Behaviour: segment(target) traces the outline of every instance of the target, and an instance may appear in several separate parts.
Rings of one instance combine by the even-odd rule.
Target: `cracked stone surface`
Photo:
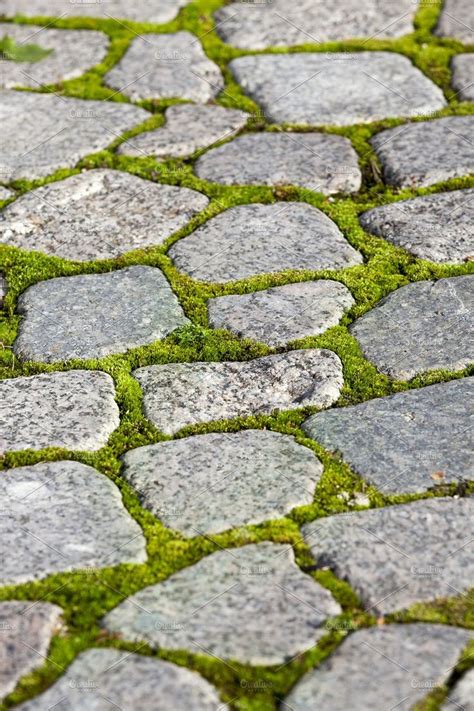
[[[331,657],[318,668],[309,672],[298,682],[284,702],[283,707],[297,711],[312,711],[317,708],[344,711],[349,708],[359,711],[370,709],[397,709],[408,711],[432,689],[445,683],[462,654],[463,649],[472,637],[472,631],[437,624],[393,624],[357,631],[344,641]]]
[[[7,293],[7,283],[5,279],[0,272],[0,310],[3,306],[3,302]]]
[[[415,603],[432,600],[436,597],[453,597],[474,585],[468,542],[474,536],[474,498],[435,498],[382,508],[337,515],[317,520],[303,527],[303,535],[315,558],[318,568],[329,567],[338,577],[347,581],[360,597],[365,607],[375,614],[386,614],[406,608]]]
[[[472,669],[463,675],[460,681],[458,681],[449,695],[445,703],[442,707],[443,711],[454,711],[454,709],[459,709],[465,711],[474,711],[474,669]]]
[[[106,711],[112,707],[123,709],[140,709],[144,711],[168,711],[172,709],[192,709],[196,711],[228,711],[227,705],[223,704],[213,686],[195,672],[163,660],[148,657],[113,649],[99,649],[95,648],[80,654],[62,677],[51,687],[39,697],[18,707],[22,711],[48,711],[54,708],[83,711],[87,700],[87,707],[99,711]]]
[[[352,334],[358,341],[366,358],[375,364],[378,370],[398,380],[408,380],[420,373],[432,370],[443,369],[454,371],[463,369],[474,360],[472,333],[474,322],[474,275],[441,279],[435,282],[425,281],[408,284],[391,293],[373,309],[354,322],[350,329]]]
[[[122,103],[102,101],[90,101],[47,94],[7,91],[1,91],[0,96],[0,123],[2,127],[2,153],[0,159],[0,181],[7,182],[23,178],[32,179],[44,177],[61,168],[73,168],[81,158],[104,149],[114,141],[116,137],[148,119],[151,115],[142,108]]]
[[[106,75],[104,80],[107,85],[128,96],[134,101],[145,99],[179,98],[204,103],[217,96],[224,87],[224,81],[219,67],[207,57],[197,37],[185,30],[174,34],[148,34],[144,37],[140,36],[134,40],[122,60]]]
[[[380,120],[390,117],[408,117],[432,112],[444,107],[446,103],[442,91],[404,56],[391,52],[358,52],[353,54],[345,53],[318,53],[251,55],[234,59],[230,65],[231,71],[241,86],[262,108],[267,119],[276,123],[292,123],[304,125],[330,124],[342,126]],[[349,94],[352,101],[346,102]]]
[[[474,9],[470,0],[445,0],[436,31],[439,36],[454,37],[465,43],[474,44]]]
[[[330,280],[319,280],[285,285],[242,295],[234,295],[219,297],[208,301],[209,322],[212,327],[226,329],[240,336],[262,342],[273,347],[283,346],[292,341],[309,336],[319,335],[331,327],[337,325],[344,314],[355,302],[349,290],[341,283]]]
[[[474,126],[474,116],[454,116],[424,122],[410,123],[380,132],[373,137],[370,141],[382,163],[386,182],[397,187],[426,187],[449,179],[468,175],[474,171],[474,144],[472,137]]]
[[[464,54],[453,56],[452,64],[453,76],[452,80],[453,86],[457,93],[458,100],[474,102],[474,83],[472,79],[474,72],[474,53],[470,54]],[[474,41],[474,29],[473,31],[473,43]]]
[[[181,8],[188,4],[189,0],[162,0],[158,3],[151,3],[147,0],[136,0],[132,3],[127,0],[101,0],[101,2],[64,2],[64,0],[0,0],[0,14],[12,17],[18,14],[29,16],[92,17],[110,19],[110,17],[119,19],[160,24],[166,23],[174,19]]]
[[[123,353],[132,348],[152,343],[165,337],[174,330],[188,322],[178,301],[165,277],[159,269],[146,266],[134,266],[103,274],[89,274],[51,279],[29,287],[21,296],[18,303],[18,311],[23,317],[18,336],[14,344],[14,351],[21,359],[43,362],[53,362],[72,359],[94,359],[117,353]]]
[[[288,132],[278,133],[267,133],[244,134],[222,146],[212,149],[198,159],[195,168],[198,177],[214,182],[230,185],[295,185],[328,195],[340,192],[354,192],[360,189],[361,177],[357,155],[348,139],[342,136],[314,133],[297,134]]]
[[[354,406],[334,409],[312,415],[302,427],[311,437],[327,449],[341,454],[343,458],[355,471],[385,494],[421,492],[440,483],[444,484],[473,478],[472,443],[469,433],[474,397],[474,377],[432,385],[365,402]]]
[[[109,567],[123,563],[140,563],[146,561],[146,542],[139,526],[130,516],[123,505],[120,491],[108,478],[91,467],[75,461],[59,461],[5,470],[0,478],[0,495],[7,511],[0,518],[0,551],[3,562],[0,577],[0,585],[18,584],[43,578],[53,573],[91,568]]]
[[[96,451],[106,445],[111,434],[120,425],[119,410],[115,400],[114,382],[110,376],[103,372],[78,370],[74,371],[48,373],[25,377],[0,380],[0,454],[9,451],[58,447],[74,450]]]
[[[134,449],[124,455],[125,468],[123,476],[131,484],[145,506],[167,526],[189,536],[218,533],[233,527],[261,523],[267,520],[282,518],[294,508],[312,503],[314,489],[323,471],[323,467],[312,451],[296,443],[294,438],[271,431],[248,430],[236,433],[214,433],[155,444]]]
[[[416,256],[436,263],[463,263],[474,254],[474,189],[467,189],[430,195],[393,203],[372,209],[360,215],[360,223],[366,231],[386,239],[396,245],[404,248]]]
[[[119,146],[118,153],[130,156],[140,157],[151,155],[158,157],[185,157],[218,141],[230,138],[246,125],[249,115],[243,111],[232,109],[227,109],[218,105],[208,105],[178,104],[169,107],[165,113],[165,125],[155,130],[143,133],[128,140]]]
[[[45,602],[6,601],[0,603],[0,700],[12,692],[21,678],[43,664],[48,651],[52,636],[61,629],[62,608]]]
[[[176,363],[139,368],[133,373],[143,389],[145,416],[160,429],[170,435],[188,425],[262,413],[270,413],[276,410],[289,410],[312,405],[322,408],[328,407],[338,399],[343,383],[342,365],[337,355],[329,350],[308,349],[281,354],[272,355],[244,362],[210,362]]]
[[[187,237],[176,242],[169,251],[169,255],[179,270],[198,280],[223,283],[242,279],[259,274],[283,271],[291,269],[300,270],[338,269],[362,263],[362,256],[346,240],[336,224],[321,211],[309,205],[300,203],[278,203],[269,205],[258,204],[242,205],[230,208],[204,224]]]
[[[185,649],[199,654],[204,650],[223,659],[233,659],[243,663],[266,665],[283,663],[298,653],[310,649],[326,630],[321,628],[326,618],[340,613],[341,608],[328,592],[296,566],[291,546],[268,543],[261,543],[229,551],[219,551],[205,558],[198,563],[175,574],[163,582],[140,591],[106,616],[104,623],[107,630],[121,634],[124,639],[145,641],[152,646],[170,649]]]
[[[190,189],[158,184],[127,173],[113,170],[101,169],[88,171],[42,187],[27,193],[11,204],[0,213],[0,242],[29,250],[34,249],[50,255],[81,261],[114,258],[127,251],[161,244],[173,233],[186,225],[195,214],[207,207],[209,200],[202,194]]]

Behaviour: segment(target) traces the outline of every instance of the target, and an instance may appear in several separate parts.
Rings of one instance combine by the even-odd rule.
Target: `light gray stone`
[[[332,516],[317,520],[303,527],[304,537],[316,560],[318,568],[329,568],[340,578],[349,582],[361,599],[366,610],[376,614],[386,614],[406,608],[417,602],[428,601],[438,597],[451,597],[460,594],[474,584],[469,545],[474,535],[474,498],[435,498],[399,505]]]
[[[411,283],[391,293],[374,308],[357,320],[351,327],[351,331],[359,343],[366,358],[375,364],[380,371],[398,380],[409,380],[419,373],[439,369],[454,371],[463,369],[474,360],[472,332],[474,324],[474,275],[442,279],[435,282],[427,281]]]
[[[41,374],[33,376],[0,380],[0,454],[9,451],[58,447],[74,450],[96,451],[106,445],[111,434],[120,425],[119,410],[115,400],[115,390],[112,378],[104,372],[79,370]]]
[[[178,301],[165,277],[159,269],[146,266],[134,266],[103,274],[90,274],[52,279],[31,286],[22,294],[18,302],[18,311],[23,317],[18,336],[14,344],[14,351],[21,359],[42,362],[55,362],[60,360],[101,358],[110,354],[123,353],[132,348],[149,344],[165,337],[174,330],[188,322]]]
[[[360,222],[364,229],[393,243],[406,249],[418,257],[440,263],[462,263],[474,254],[474,189],[468,189],[423,196],[409,200],[391,203],[368,211],[361,215]]]
[[[139,526],[130,516],[123,505],[120,491],[108,478],[91,467],[75,461],[57,461],[3,471],[0,480],[0,494],[5,513],[0,518],[0,549],[2,560],[0,585],[13,585],[44,578],[50,574],[88,568],[110,567],[122,563],[141,563],[146,561],[146,542]]]
[[[402,493],[421,492],[438,484],[472,479],[474,475],[472,456],[473,441],[469,431],[474,399],[474,376],[408,391],[366,402],[350,407],[333,409],[329,411],[315,414],[306,421],[303,428],[310,436],[327,449],[341,454],[344,459],[354,470],[384,493]]]
[[[0,14],[11,17],[19,14],[28,16],[73,17],[96,17],[108,19],[125,19],[134,21],[161,24],[174,20],[180,8],[188,4],[189,0],[162,0],[158,3],[147,0],[136,0],[132,3],[127,0],[100,0],[100,2],[92,2],[85,0],[0,0]]]
[[[7,291],[7,283],[5,279],[0,272],[0,310],[3,306],[4,298],[5,298]]]
[[[0,213],[0,242],[29,250],[34,249],[51,255],[79,261],[113,258],[127,251],[161,244],[174,232],[186,225],[197,212],[206,208],[209,201],[204,195],[188,189],[155,183],[130,174],[118,171],[101,169],[88,171],[42,187],[27,193],[19,198]]]
[[[104,625],[108,631],[119,634],[126,640],[144,641],[155,647],[187,650],[256,665],[268,665],[284,663],[295,655],[312,647],[326,631],[320,627],[328,616],[340,614],[341,609],[330,593],[301,571],[295,564],[293,551],[290,546],[264,542],[234,550],[218,551],[198,563],[175,574],[160,584],[146,588],[125,601],[105,617]]]
[[[9,601],[0,603],[0,701],[13,691],[21,677],[31,672],[36,668],[43,665],[53,635],[60,630],[62,609],[54,605],[44,602]]]
[[[285,285],[247,294],[225,296],[212,299],[208,302],[209,319],[211,327],[226,329],[242,337],[254,339],[273,347],[284,346],[289,342],[309,336],[319,335],[329,328],[338,324],[344,313],[355,303],[349,290],[341,283],[329,280],[319,280]]]
[[[227,282],[246,278],[259,274],[290,270],[316,270],[345,268],[362,262],[362,257],[346,240],[336,224],[321,211],[307,204],[290,202],[266,205],[260,204],[241,205],[228,209],[207,222],[187,237],[177,242],[171,247],[169,254],[178,269],[199,280],[215,282]]]
[[[460,681],[458,681],[449,695],[445,703],[442,707],[443,711],[454,711],[456,708],[459,711],[474,711],[474,669],[472,669],[464,674]]]
[[[444,0],[442,10],[436,31],[439,36],[454,37],[464,42],[470,44],[474,43],[474,9],[470,0]]]
[[[315,486],[324,469],[312,451],[296,443],[293,438],[271,431],[248,430],[236,433],[214,433],[164,442],[131,450],[124,456],[125,468],[123,476],[135,489],[144,505],[167,526],[189,536],[218,533],[233,527],[261,523],[267,520],[283,517],[294,508],[312,503]]]
[[[357,155],[348,139],[342,136],[314,133],[301,134],[286,132],[281,133],[268,132],[264,133],[245,134],[224,145],[211,150],[199,158],[196,164],[196,174],[206,180],[227,185],[252,184],[269,185],[295,185],[328,195],[340,192],[356,192],[361,186],[361,176]]]
[[[452,78],[453,87],[457,93],[456,95],[459,100],[473,102],[474,100],[474,83],[473,79],[474,73],[474,53],[457,55],[452,59],[453,80]],[[474,28],[473,30],[473,43],[474,41]]]
[[[0,123],[2,127],[2,153],[0,157],[0,182],[7,182],[20,179],[32,179],[44,177],[61,168],[72,168],[85,156],[107,148],[119,135],[148,119],[151,114],[140,107],[109,101],[88,101],[47,94],[7,91],[1,91],[0,96]]]
[[[309,349],[268,356],[245,362],[215,362],[177,363],[151,366],[138,369],[133,374],[143,388],[145,414],[161,431],[171,434],[188,425],[263,413],[268,414],[276,410],[289,410],[307,406],[328,407],[337,400],[343,385],[342,365],[336,354],[328,350]]]
[[[101,649],[95,648],[80,654],[62,677],[42,695],[17,707],[23,711],[82,711],[86,708],[96,711],[108,711],[112,708],[127,710],[162,711],[193,709],[193,711],[228,711],[228,707],[221,702],[215,688],[195,672],[166,661],[113,649]]]
[[[349,708],[359,711],[374,711],[378,709],[398,709],[402,711],[409,711],[431,691],[447,681],[472,634],[467,630],[436,624],[392,624],[358,631],[344,641],[341,645],[322,666],[306,674],[297,684],[283,703],[282,708],[297,711],[312,711],[316,709],[327,709],[333,711],[345,711]]]
[[[145,99],[179,98],[204,103],[217,96],[224,87],[224,81],[219,67],[207,57],[198,38],[187,31],[182,31],[174,34],[147,34],[134,39],[125,56],[105,77],[105,83],[135,101]]]
[[[0,201],[5,201],[10,199],[14,196],[14,192],[2,186],[0,186]]]
[[[432,82],[404,56],[391,52],[323,53],[308,53],[290,54],[249,55],[235,59],[230,63],[231,70],[239,84],[263,109],[267,119],[275,123],[290,123],[304,125],[331,124],[341,126],[376,121],[391,117],[408,117],[432,112],[444,107],[446,103],[442,90]]]
[[[231,109],[227,109],[218,105],[176,104],[168,108],[165,113],[166,122],[164,126],[152,131],[143,133],[128,140],[120,146],[117,153],[138,157],[151,155],[157,157],[184,157],[221,140],[231,137],[246,125],[249,115],[242,111]]]
[[[449,179],[468,175],[474,171],[474,144],[472,137],[474,126],[474,116],[453,116],[422,122],[409,123],[377,133],[370,141],[382,163],[386,182],[399,187],[426,187]]]

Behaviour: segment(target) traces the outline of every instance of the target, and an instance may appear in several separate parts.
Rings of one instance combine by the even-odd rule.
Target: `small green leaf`
[[[19,62],[28,62],[30,63],[37,62],[49,56],[53,50],[51,49],[44,49],[38,45],[34,44],[19,44],[13,39],[5,35],[0,41],[0,59]]]

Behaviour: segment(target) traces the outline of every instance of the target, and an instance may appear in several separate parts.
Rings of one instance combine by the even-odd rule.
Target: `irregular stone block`
[[[474,43],[474,9],[470,0],[444,0],[442,10],[436,31],[436,35],[447,37],[453,37],[465,43],[470,44]]]
[[[452,65],[453,76],[452,80],[453,86],[457,93],[457,98],[462,101],[474,102],[474,84],[473,80],[474,68],[474,54],[464,54],[453,56]],[[474,41],[474,28],[473,30],[473,43]]]
[[[85,0],[70,2],[64,2],[64,0],[0,0],[0,14],[12,17],[18,14],[29,16],[64,17],[95,17],[107,19],[125,19],[140,22],[160,24],[168,22],[174,19],[181,8],[188,4],[189,0],[162,0],[158,3],[151,3],[147,0],[136,0],[132,3],[127,0],[109,0],[97,2],[89,2]]]
[[[0,201],[5,201],[10,199],[14,196],[14,192],[2,186],[0,186]]]
[[[443,711],[452,711],[456,708],[465,711],[473,711],[474,707],[474,669],[472,669],[464,674],[460,681],[458,681],[449,695],[447,701],[442,707]]]

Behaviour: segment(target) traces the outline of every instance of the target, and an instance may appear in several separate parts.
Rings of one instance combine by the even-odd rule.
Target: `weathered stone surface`
[[[374,363],[380,371],[398,380],[409,380],[417,374],[434,369],[461,370],[474,360],[472,333],[474,322],[474,275],[443,279],[436,282],[427,281],[411,283],[391,293],[373,309],[357,320],[351,327],[351,331],[358,341],[366,358]]]
[[[440,36],[454,37],[466,43],[474,43],[474,9],[470,0],[445,0],[443,6],[436,32]]]
[[[424,122],[410,123],[380,132],[370,140],[383,165],[385,180],[390,184],[401,187],[426,187],[452,178],[464,176],[474,172],[474,144],[472,137],[474,126],[474,116],[454,116]]]
[[[143,389],[145,414],[157,427],[170,435],[187,425],[261,413],[270,413],[275,410],[289,410],[311,405],[327,408],[338,399],[343,384],[342,365],[336,354],[327,350],[308,349],[264,357],[245,362],[215,362],[177,363],[140,368],[133,372]]]
[[[140,528],[124,508],[119,490],[108,478],[91,467],[75,461],[59,461],[3,471],[0,480],[0,493],[5,512],[0,518],[0,549],[2,560],[0,585],[18,584],[43,578],[53,573],[93,567],[108,567],[123,563],[144,562],[146,558],[145,539]]]
[[[245,134],[224,145],[211,150],[199,158],[196,164],[196,172],[198,176],[209,181],[227,185],[250,184],[273,185],[295,185],[328,195],[339,192],[356,192],[361,186],[361,177],[357,155],[348,139],[340,136],[317,133],[269,133]]]
[[[323,53],[305,53],[298,54],[251,55],[234,59],[230,65],[232,72],[245,91],[262,107],[267,118],[274,123],[292,123],[304,125],[332,124],[341,126],[380,120],[389,117],[407,117],[433,112],[447,105],[442,91],[404,56],[391,52]],[[348,94],[352,100],[347,101]]]
[[[187,4],[189,0],[162,0],[158,3],[151,3],[147,0],[136,0],[132,3],[127,0],[102,0],[98,2],[79,1],[69,2],[62,0],[0,0],[0,14],[12,17],[18,14],[29,16],[74,17],[101,17],[107,19],[125,19],[134,21],[161,24],[168,22],[175,18],[180,8]]]
[[[474,669],[469,670],[471,671],[466,672],[450,693],[446,702],[442,707],[443,711],[454,711],[454,709],[458,709],[460,711],[474,711]]]
[[[126,251],[160,244],[173,233],[185,225],[198,212],[206,207],[209,202],[205,196],[192,190],[166,185],[160,185],[133,175],[113,170],[91,170],[26,193],[0,213],[0,242],[25,249],[32,249],[63,258],[82,261],[112,258]]]
[[[93,359],[116,353],[122,353],[132,348],[149,344],[164,337],[178,327],[188,322],[177,299],[161,271],[156,268],[144,266],[133,266],[124,269],[102,274],[91,274],[53,279],[41,282],[28,288],[21,296],[18,303],[18,312],[24,316],[14,347],[15,353],[24,360],[47,362],[74,359]]]
[[[283,704],[283,708],[295,711],[312,711],[317,708],[335,711],[345,711],[349,708],[359,711],[382,709],[398,709],[408,711],[430,691],[447,681],[472,634],[467,630],[436,624],[392,624],[358,631],[343,642],[340,646],[321,667],[306,674],[297,684]]]
[[[301,270],[339,269],[361,263],[363,258],[346,240],[336,224],[321,211],[309,205],[301,203],[279,203],[268,205],[258,204],[242,205],[231,208],[211,219],[187,237],[175,243],[168,252],[178,269],[199,280],[215,282],[229,282],[264,273],[278,272],[290,269]]]
[[[128,140],[119,147],[118,152],[126,155],[140,157],[151,155],[158,157],[182,157],[187,156],[216,142],[231,137],[244,127],[249,116],[245,112],[232,109],[227,109],[218,105],[208,105],[178,104],[169,107],[165,113],[166,122],[164,126],[152,131],[143,133]]]
[[[3,306],[4,298],[5,298],[7,291],[7,284],[5,279],[0,273],[0,310]]]
[[[472,439],[470,435],[470,422],[472,418],[472,403],[474,399],[474,376],[410,391],[370,401],[351,407],[334,409],[313,415],[302,425],[305,431],[328,450],[339,452],[355,471],[386,494],[390,493],[421,492],[437,484],[472,479],[474,474],[472,459]]]
[[[282,346],[292,341],[312,335],[319,335],[329,328],[338,324],[344,313],[355,303],[349,290],[341,283],[330,280],[319,280],[285,285],[242,295],[232,295],[211,299],[208,303],[209,319],[211,327],[226,329],[240,336],[263,342],[273,347]]]
[[[46,50],[53,50],[49,55],[37,62],[19,62],[8,60],[0,61],[0,88],[29,87],[37,90],[43,85],[56,84],[60,82],[78,77],[103,60],[107,55],[109,44],[108,36],[101,32],[80,30],[69,30],[45,28],[30,25],[22,26],[9,23],[0,23],[0,37],[8,36],[20,45],[35,44]],[[0,1],[0,13],[3,7]]]
[[[453,58],[452,63],[453,76],[452,80],[454,89],[457,91],[458,100],[474,102],[474,84],[473,80],[474,70],[474,53],[466,54],[457,55]],[[474,41],[474,28],[473,30],[473,43]]]
[[[467,189],[435,194],[389,204],[369,210],[361,215],[360,220],[362,227],[369,232],[384,238],[398,246],[403,247],[418,257],[440,263],[461,263],[474,254],[474,189]]]
[[[204,103],[218,95],[224,86],[223,77],[218,66],[207,57],[197,37],[186,31],[182,31],[174,34],[149,34],[136,38],[123,58],[105,77],[105,83],[134,100],[149,99],[179,98]]]
[[[248,430],[236,433],[213,433],[154,444],[129,451],[124,457],[125,466],[124,477],[135,489],[145,507],[153,512],[164,524],[189,536],[217,533],[238,526],[261,523],[267,520],[283,517],[295,507],[312,503],[314,489],[324,469],[312,451],[296,443],[293,438],[271,431]]]
[[[74,450],[98,450],[106,444],[111,434],[120,425],[119,410],[115,400],[114,382],[110,376],[100,371],[73,371],[49,373],[32,376],[0,380],[0,453],[26,449],[40,449],[48,447],[59,447]]]
[[[339,614],[340,607],[328,592],[296,566],[291,546],[268,543],[261,543],[234,550],[218,551],[198,563],[175,574],[164,582],[140,591],[106,616],[105,625],[109,631],[120,633],[124,639],[147,641],[151,646],[172,649],[186,649],[195,653],[207,653],[225,659],[234,659],[244,663],[267,665],[283,663],[298,653],[311,648],[326,630],[319,629],[328,616]]]
[[[221,702],[215,688],[196,673],[180,666],[161,660],[113,649],[91,649],[80,654],[62,677],[42,695],[17,707],[23,711],[48,711],[52,709],[68,709],[68,711],[82,711],[86,708],[102,711],[112,708],[128,710],[135,709],[146,711],[162,711],[192,709],[196,711],[228,711],[228,707]]]
[[[0,186],[0,201],[4,201],[8,200],[14,196],[14,192],[2,186]]]
[[[37,667],[42,665],[47,654],[52,636],[60,629],[62,609],[54,605],[44,602],[9,601],[0,603],[0,700],[13,691],[21,677],[31,672]]]
[[[384,614],[406,608],[415,603],[431,600],[437,597],[452,597],[473,586],[474,582],[468,544],[474,534],[474,498],[434,498],[401,505],[337,515],[315,521],[303,527],[303,533],[319,567],[329,567],[339,577],[348,581],[361,598],[368,611]]]
[[[7,182],[23,178],[30,179],[44,177],[60,168],[73,168],[82,157],[104,149],[114,141],[116,137],[148,119],[151,115],[143,109],[128,104],[103,101],[88,101],[47,94],[7,91],[1,91],[0,96],[0,123],[2,127],[2,152],[0,158],[0,181]]]

